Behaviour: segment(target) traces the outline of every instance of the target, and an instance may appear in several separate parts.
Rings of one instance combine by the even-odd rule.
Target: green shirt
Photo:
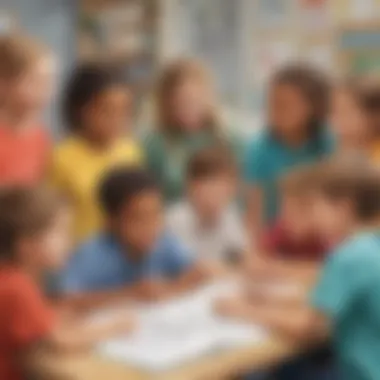
[[[344,380],[371,380],[380,379],[380,362],[379,358],[380,350],[380,231],[376,233],[372,232],[360,233],[344,242],[328,259],[322,271],[320,279],[312,295],[312,305],[331,319],[333,328],[333,337]]]
[[[221,139],[206,131],[188,135],[177,136],[169,138],[160,132],[156,131],[150,131],[145,136],[143,140],[143,144],[146,161],[149,169],[154,174],[161,185],[166,201],[171,202],[178,200],[184,193],[185,174],[187,163],[190,157],[199,150],[217,144]],[[226,135],[226,143],[238,154],[242,151],[241,144],[239,140],[233,136]]]

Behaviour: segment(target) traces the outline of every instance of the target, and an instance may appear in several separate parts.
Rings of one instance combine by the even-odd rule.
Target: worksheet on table
[[[266,332],[261,327],[239,323],[217,316],[213,311],[213,304],[216,298],[231,294],[234,290],[233,284],[214,284],[203,288],[194,293],[172,301],[149,307],[143,307],[138,311],[139,321],[139,328],[131,335],[108,341],[99,345],[98,349],[100,353],[112,359],[152,371],[167,370],[207,354],[220,350],[238,347],[248,344],[260,343],[266,337]]]

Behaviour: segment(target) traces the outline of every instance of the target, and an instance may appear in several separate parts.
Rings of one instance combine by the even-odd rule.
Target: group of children
[[[306,65],[293,64],[280,69],[269,82],[267,124],[246,146],[233,129],[225,125],[218,111],[212,84],[205,69],[193,60],[177,61],[164,69],[157,85],[154,126],[133,127],[133,99],[124,78],[104,64],[84,64],[74,70],[64,89],[62,111],[66,130],[61,141],[55,147],[43,126],[42,113],[50,100],[55,68],[54,56],[46,48],[27,36],[11,35],[0,40],[0,257],[0,379],[19,380],[28,372],[25,357],[42,345],[59,350],[86,348],[98,341],[133,329],[136,322],[130,315],[119,315],[116,320],[99,325],[86,324],[84,317],[87,312],[130,300],[154,301],[173,297],[212,279],[231,273],[240,273],[248,284],[243,293],[216,303],[215,310],[224,315],[261,324],[297,340],[321,342],[332,336],[343,379],[370,380],[380,377],[380,368],[376,360],[380,319],[377,293],[380,289],[380,234],[380,176],[375,167],[380,155],[380,84],[371,78],[345,81],[332,86],[323,73]],[[255,289],[254,281],[284,283],[309,281],[313,289],[311,298],[306,294],[278,294],[264,287]],[[319,372],[302,376],[296,369],[292,379],[310,379]]]

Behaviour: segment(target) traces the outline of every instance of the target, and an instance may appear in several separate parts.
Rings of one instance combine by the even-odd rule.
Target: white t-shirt
[[[216,224],[211,226],[202,226],[201,222],[191,206],[188,202],[180,202],[169,209],[167,217],[168,228],[174,234],[193,252],[201,259],[205,259],[209,258],[213,259],[226,260],[235,259],[237,255],[243,253],[247,247],[247,240],[245,231],[240,217],[238,212],[234,207],[230,207],[225,210]]]

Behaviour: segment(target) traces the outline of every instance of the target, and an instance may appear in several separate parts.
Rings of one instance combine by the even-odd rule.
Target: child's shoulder
[[[77,254],[86,255],[88,254],[93,255],[97,252],[101,253],[107,251],[109,248],[115,246],[114,241],[111,237],[104,233],[98,233],[88,238],[79,245],[77,249]]]
[[[67,157],[78,152],[83,150],[84,146],[82,142],[79,138],[72,136],[73,137],[69,137],[65,138],[58,143],[55,147],[53,152],[55,156],[63,157]]]
[[[155,252],[158,257],[165,258],[170,257],[177,254],[182,252],[185,248],[182,243],[179,237],[169,229],[166,229],[161,235],[157,243],[155,248]]]
[[[23,297],[33,293],[40,294],[36,283],[31,280],[33,279],[21,270],[11,267],[4,267],[0,269],[0,294],[4,296],[9,296],[15,298]]]
[[[252,152],[259,153],[265,153],[273,144],[273,139],[269,131],[265,130],[260,130],[255,133],[251,138],[248,143],[248,150]]]
[[[139,163],[144,160],[143,159],[143,150],[138,140],[131,137],[132,138],[123,138],[118,141],[114,148],[117,153],[118,154],[127,159]]]
[[[348,239],[337,247],[330,257],[331,262],[355,268],[368,264],[369,266],[373,265],[380,266],[380,257],[379,253],[380,247],[380,235],[372,232],[363,232],[355,235]]]

